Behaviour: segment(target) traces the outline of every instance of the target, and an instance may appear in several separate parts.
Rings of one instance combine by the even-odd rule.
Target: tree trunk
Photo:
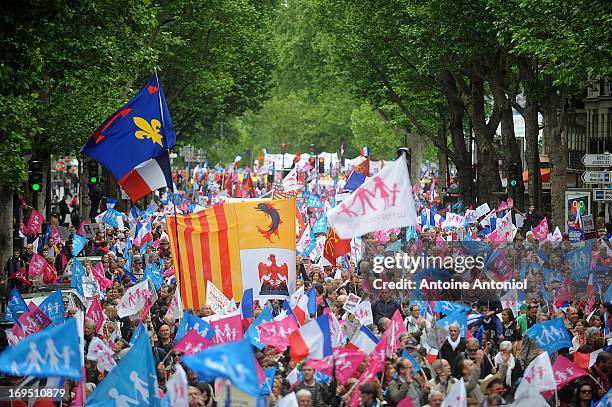
[[[464,130],[464,119],[465,111],[464,106],[458,98],[457,86],[454,78],[450,73],[446,73],[444,77],[444,85],[443,89],[446,97],[449,111],[449,129],[455,157],[453,161],[457,169],[458,187],[459,193],[463,202],[466,207],[475,202],[476,194],[471,162],[472,164],[471,156],[466,144]]]
[[[6,261],[11,257],[13,248],[13,232],[14,228],[13,221],[13,193],[12,189],[4,185],[0,185],[0,260],[3,266]]]
[[[540,169],[539,146],[538,140],[539,134],[538,109],[538,104],[534,97],[527,96],[526,103],[523,113],[525,125],[526,158],[528,171],[529,204],[535,207],[536,212],[541,212],[543,208],[542,179]]]
[[[471,85],[468,93],[464,92],[465,105],[471,118],[474,134],[479,151],[478,172],[478,200],[481,204],[487,202],[488,204],[497,206],[498,198],[494,193],[502,191],[501,182],[498,165],[497,156],[494,146],[493,137],[495,130],[491,131],[487,122],[485,112],[484,85],[484,81],[480,78],[473,75],[471,79]]]
[[[565,215],[565,194],[567,187],[567,167],[568,161],[567,136],[563,130],[565,125],[567,115],[566,111],[562,111],[559,116],[557,112],[557,107],[561,98],[556,89],[551,86],[547,91],[542,108],[544,120],[544,131],[549,142],[549,158],[551,166],[551,196],[552,224],[564,229]]]
[[[516,207],[523,211],[524,207],[524,198],[525,188],[522,177],[522,162],[519,147],[515,136],[513,115],[512,108],[508,99],[499,85],[493,84],[493,93],[495,101],[499,106],[501,117],[502,159],[506,168],[510,168],[510,164],[516,164],[520,175],[517,186],[514,188],[507,184],[508,196],[512,197],[515,203]]]

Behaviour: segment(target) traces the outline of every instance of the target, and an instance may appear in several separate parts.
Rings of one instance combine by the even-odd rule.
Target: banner
[[[245,289],[253,288],[254,299],[283,299],[295,290],[295,198],[276,200],[247,200],[243,202],[224,202],[196,213],[176,216],[166,216],[166,222],[174,263],[181,265],[175,271],[184,307],[197,308],[206,303],[206,280],[210,281],[218,287],[225,297],[240,301]],[[180,248],[180,257],[176,254]]]

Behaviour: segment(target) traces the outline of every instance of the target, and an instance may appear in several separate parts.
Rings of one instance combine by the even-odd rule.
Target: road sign
[[[612,166],[612,155],[608,153],[604,154],[585,154],[582,159],[583,164],[588,167],[607,167]]]
[[[612,201],[612,189],[594,189],[593,192],[593,200],[596,201]]]
[[[582,176],[583,181],[588,184],[608,184],[612,183],[612,171],[585,171]]]
[[[66,170],[66,162],[64,161],[57,161],[55,164],[55,170],[58,171],[62,171]]]

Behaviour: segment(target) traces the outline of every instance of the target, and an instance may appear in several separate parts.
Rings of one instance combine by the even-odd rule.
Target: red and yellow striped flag
[[[295,199],[282,200],[250,200],[243,202],[225,202],[195,213],[174,216],[170,215],[165,218],[172,252],[174,268],[183,301],[185,307],[196,308],[206,303],[206,285],[209,280],[224,293],[225,297],[239,301],[245,289],[252,288],[256,298],[285,298],[295,287]]]

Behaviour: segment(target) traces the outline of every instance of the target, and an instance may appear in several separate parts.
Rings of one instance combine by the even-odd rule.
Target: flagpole
[[[175,234],[174,239],[176,243],[176,256],[178,264],[178,273],[175,272],[175,276],[177,288],[175,289],[179,289],[180,278],[181,274],[181,258],[179,245],[178,228],[176,201],[173,193],[172,199],[173,209],[174,215],[174,224]],[[155,80],[158,88],[158,95],[160,114],[161,124],[164,135],[168,136],[167,135],[165,125],[164,114],[161,96],[161,87],[159,79],[157,73],[157,69],[155,66],[154,71]],[[174,192],[172,184],[169,188]],[[172,182],[172,178],[170,181]]]

